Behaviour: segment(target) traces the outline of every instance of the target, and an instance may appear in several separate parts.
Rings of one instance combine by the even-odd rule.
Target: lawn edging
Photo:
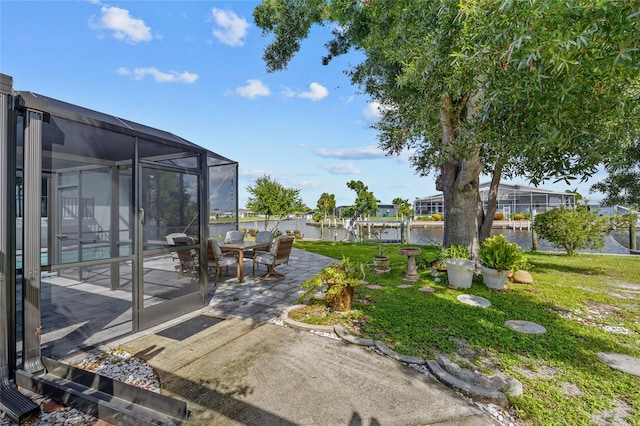
[[[351,344],[375,349],[378,353],[406,364],[421,365],[426,366],[436,379],[449,387],[458,391],[475,401],[485,403],[492,403],[504,408],[508,408],[509,404],[506,394],[499,389],[504,388],[504,382],[497,383],[489,378],[479,373],[474,373],[459,367],[451,361],[439,360],[426,360],[420,357],[410,356],[397,353],[382,342],[358,337],[350,334],[341,325],[331,326],[315,325],[298,322],[289,317],[289,312],[306,305],[294,305],[284,309],[281,313],[280,318],[284,325],[298,330],[321,333],[331,333],[337,335],[341,340]],[[515,379],[510,379],[506,382],[511,388],[510,395],[522,394],[522,385]]]

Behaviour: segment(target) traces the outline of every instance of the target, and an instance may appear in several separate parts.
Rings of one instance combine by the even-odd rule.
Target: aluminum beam
[[[13,108],[12,77],[0,74],[0,200],[8,200],[4,208],[0,209],[0,410],[5,411],[12,420],[19,423],[21,419],[38,410],[39,406],[19,392],[11,381],[16,367],[16,338],[15,327],[16,323],[15,288],[16,279],[15,266],[16,257],[15,252],[15,142],[15,112]]]

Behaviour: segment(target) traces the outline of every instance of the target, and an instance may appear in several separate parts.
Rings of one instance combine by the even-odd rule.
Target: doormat
[[[225,319],[206,315],[200,315],[173,326],[155,333],[156,335],[176,340],[181,341],[199,332],[224,320]]]

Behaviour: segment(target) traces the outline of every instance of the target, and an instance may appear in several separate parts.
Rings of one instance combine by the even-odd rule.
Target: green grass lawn
[[[479,279],[468,289],[449,289],[445,274],[435,277],[427,267],[438,253],[439,247],[424,246],[418,263],[420,278],[411,288],[397,288],[406,273],[406,257],[398,253],[399,245],[384,244],[384,254],[391,257],[392,271],[378,276],[369,269],[366,281],[384,286],[380,291],[361,286],[357,287],[354,307],[367,319],[360,327],[362,336],[384,341],[398,353],[434,359],[437,354],[454,355],[462,343],[472,350],[471,364],[488,375],[497,370],[521,381],[524,387],[524,395],[510,398],[510,404],[524,422],[543,425],[640,424],[640,378],[612,369],[597,359],[597,352],[618,352],[640,358],[640,256],[622,256],[583,254],[570,258],[563,254],[527,253],[534,284],[508,284],[505,291],[487,289]],[[296,247],[335,258],[349,257],[355,261],[370,264],[379,247],[372,243],[296,241]],[[548,332],[541,335],[520,334],[503,326],[506,320],[528,320],[544,326]],[[455,298],[463,293],[481,296],[490,300],[492,305],[485,309],[462,304]],[[423,286],[432,286],[437,292],[425,293],[417,290]]]

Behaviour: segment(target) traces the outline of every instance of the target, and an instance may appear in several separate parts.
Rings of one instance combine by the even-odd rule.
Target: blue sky
[[[169,131],[239,163],[239,204],[244,208],[248,194],[246,190],[257,178],[268,175],[286,187],[300,189],[300,195],[309,207],[314,208],[322,192],[335,194],[337,205],[352,205],[356,194],[345,186],[349,180],[362,180],[382,203],[389,203],[397,196],[407,200],[435,194],[435,176],[419,177],[408,164],[409,153],[388,158],[377,146],[376,132],[369,127],[377,118],[377,108],[349,82],[343,71],[360,60],[356,54],[339,57],[326,67],[321,64],[324,43],[330,39],[329,28],[316,28],[284,72],[267,73],[261,56],[268,41],[253,23],[252,12],[258,1],[26,1],[0,0],[0,72],[14,77],[14,89],[30,91]],[[589,199],[599,199],[600,194],[589,194],[589,188],[601,175],[589,183],[569,185],[548,183],[543,187],[560,191],[576,188]],[[527,185],[523,179],[509,182]]]

